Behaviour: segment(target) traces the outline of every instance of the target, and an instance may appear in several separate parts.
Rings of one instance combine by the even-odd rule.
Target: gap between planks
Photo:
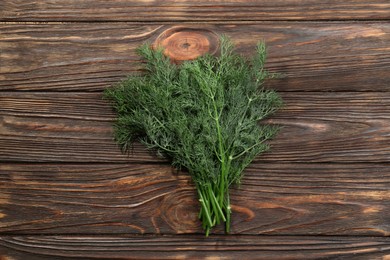
[[[390,18],[388,19],[341,19],[337,20],[333,19],[315,20],[261,20],[234,20],[222,21],[218,20],[212,21],[190,21],[186,20],[168,21],[119,21],[113,20],[101,21],[97,20],[83,21],[72,20],[60,21],[49,21],[45,20],[39,21],[0,21],[0,25],[54,25],[77,24],[116,24],[139,25],[236,25],[246,25],[253,24],[282,23],[311,24],[309,23],[316,24],[377,24],[390,23]]]
[[[284,236],[273,237],[255,236],[219,236],[206,238],[198,236],[167,236],[161,237],[139,236],[129,236],[123,237],[103,236],[99,237],[91,236],[87,237],[69,236],[13,236],[11,237],[0,237],[0,255],[6,259],[30,259],[34,260],[49,259],[56,257],[73,257],[79,259],[91,258],[120,259],[229,259],[290,259],[356,259],[387,260],[390,252],[389,238],[338,237]]]

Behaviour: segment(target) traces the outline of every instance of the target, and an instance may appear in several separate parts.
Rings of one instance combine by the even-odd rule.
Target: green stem
[[[226,196],[226,203],[224,204],[224,208],[226,208],[226,233],[229,233],[230,232],[231,216],[231,207],[230,202],[229,191],[227,191]]]
[[[226,224],[226,232],[230,232],[230,217],[231,213],[229,196],[228,192],[229,185],[228,178],[228,174],[230,169],[230,165],[232,160],[231,156],[227,156],[227,152],[225,149],[224,141],[219,120],[220,120],[220,114],[218,110],[216,102],[214,96],[212,99],[214,111],[214,116],[218,138],[218,142],[219,152],[217,155],[220,160],[221,164],[221,173],[218,180],[217,184],[213,190],[212,194],[214,197],[211,199],[215,199],[215,205],[217,205],[221,217]],[[219,223],[219,218],[216,213],[217,222]],[[217,198],[213,195],[217,194]]]
[[[199,198],[202,208],[202,213],[204,214],[200,214],[203,216],[202,221],[204,223],[208,224],[208,225],[210,229],[213,225],[213,221],[211,220],[211,216],[209,208],[209,204],[204,195],[203,190],[200,185],[197,185],[197,189],[199,196],[200,200]],[[204,221],[207,220],[207,222]],[[207,228],[207,225],[206,226]]]
[[[211,199],[211,204],[213,205],[216,218],[217,223],[221,222],[219,221],[220,217],[222,218],[225,223],[226,219],[224,215],[224,213],[221,207],[222,203],[221,205],[219,201],[218,201],[211,186],[208,186],[209,195]],[[218,215],[216,214],[219,213]]]

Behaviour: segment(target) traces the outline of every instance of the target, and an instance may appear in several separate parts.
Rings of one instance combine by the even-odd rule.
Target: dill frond
[[[206,234],[217,224],[225,222],[226,232],[230,232],[231,209],[229,195],[229,187],[240,182],[245,168],[257,156],[269,148],[267,141],[277,133],[278,127],[259,122],[282,107],[282,100],[276,92],[262,87],[264,81],[274,75],[264,69],[266,58],[266,48],[263,42],[258,43],[255,56],[249,60],[235,53],[233,43],[226,37],[220,37],[220,52],[218,56],[205,55],[191,61],[186,61],[178,65],[173,63],[163,53],[163,49],[153,49],[147,43],[138,48],[137,52],[145,61],[144,67],[145,73],[141,76],[130,76],[116,87],[105,90],[105,96],[110,100],[118,116],[115,126],[115,139],[123,151],[127,151],[134,141],[140,141],[150,149],[154,149],[160,155],[171,160],[175,167],[187,169],[196,187],[201,205],[199,216]]]

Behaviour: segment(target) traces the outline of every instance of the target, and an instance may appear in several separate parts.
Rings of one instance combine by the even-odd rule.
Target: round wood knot
[[[173,61],[177,63],[186,60],[192,60],[198,57],[207,53],[214,54],[217,52],[219,44],[218,36],[210,30],[197,28],[192,28],[176,27],[165,31],[157,38],[154,44],[155,48],[156,47],[160,46],[164,48],[164,54],[170,58]]]
[[[195,200],[193,199],[195,195],[193,191],[190,191],[182,189],[177,189],[170,194],[166,196],[161,204],[161,217],[172,229],[178,233],[192,232],[199,231],[197,212],[197,205]]]

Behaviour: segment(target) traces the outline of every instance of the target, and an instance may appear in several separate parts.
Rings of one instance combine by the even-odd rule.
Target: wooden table
[[[2,0],[0,4],[0,259],[55,259],[64,257],[122,259],[220,259],[390,259],[390,85],[390,4],[388,0],[366,0],[328,1],[312,0],[232,1],[204,0],[162,1],[44,0],[40,1]],[[194,189],[187,175],[173,170],[166,161],[156,158],[137,143],[131,155],[123,155],[112,139],[112,126],[115,116],[108,103],[102,99],[102,91],[140,68],[135,48],[145,41],[153,42],[171,32],[189,33],[189,45],[183,45],[173,41],[171,45],[179,50],[203,48],[205,43],[215,47],[210,35],[227,34],[236,43],[238,52],[250,56],[257,41],[263,39],[268,45],[268,69],[285,74],[284,78],[270,81],[267,85],[280,91],[286,103],[285,108],[270,119],[272,123],[283,125],[283,131],[271,142],[272,150],[258,159],[247,169],[241,186],[232,189],[233,217],[231,235],[224,235],[221,226],[208,238],[203,237],[197,218],[198,206]]]

